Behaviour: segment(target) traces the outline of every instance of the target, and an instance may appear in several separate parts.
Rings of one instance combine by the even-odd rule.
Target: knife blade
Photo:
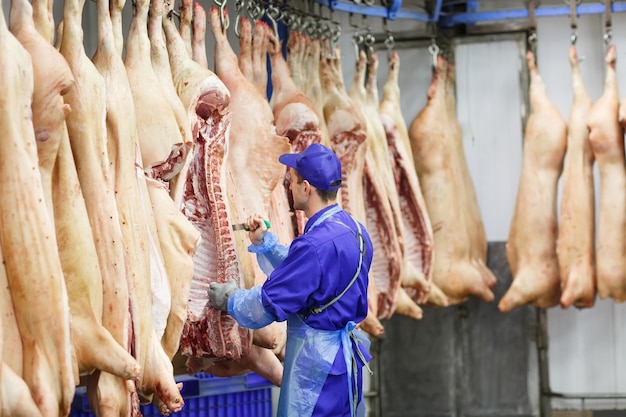
[[[242,230],[249,231],[249,227],[248,229],[243,223],[238,223],[240,224],[233,224],[232,226],[232,230],[234,231],[238,231]],[[269,229],[270,227],[270,223],[268,220],[264,220],[264,222],[267,228]]]

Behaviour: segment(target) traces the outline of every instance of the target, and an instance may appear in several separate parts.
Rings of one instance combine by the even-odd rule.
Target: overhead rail
[[[402,0],[388,0],[390,4],[386,7],[381,5],[377,5],[344,0],[314,0],[314,1],[327,7],[334,11],[339,11],[389,19],[389,20],[404,19],[408,19],[426,22],[436,22],[439,18],[439,12],[443,0],[436,0],[435,12],[431,15],[425,12],[402,9]]]
[[[327,7],[331,10],[383,18],[391,20],[402,19],[408,19],[435,24],[441,28],[448,28],[460,25],[472,25],[484,22],[490,22],[495,23],[504,21],[529,19],[529,8],[524,6],[517,8],[495,10],[479,10],[479,6],[482,0],[468,0],[463,2],[446,0],[435,0],[430,11],[409,10],[402,7],[402,0],[383,0],[381,5],[374,4],[374,0],[312,0]],[[535,11],[535,18],[554,16],[571,16],[571,10],[570,1],[576,2],[575,7],[578,15],[598,14],[605,14],[607,10],[603,1],[589,2],[583,2],[579,0],[566,0],[563,5],[541,5],[538,1]],[[626,1],[615,1],[607,0],[611,3],[610,12],[615,13],[626,12]],[[464,5],[464,10],[446,10],[449,5]]]
[[[482,22],[494,22],[529,18],[529,12],[528,8],[500,10],[478,11],[476,2],[474,0],[466,12],[458,12],[442,15],[437,24],[442,27],[451,27],[462,24],[471,25]],[[571,16],[571,7],[567,4],[554,6],[537,6],[534,11],[535,17],[564,16]],[[578,15],[597,14],[605,14],[607,10],[604,2],[595,2],[591,3],[582,3],[575,7]],[[622,1],[612,1],[610,11],[613,12],[626,12],[626,2]]]

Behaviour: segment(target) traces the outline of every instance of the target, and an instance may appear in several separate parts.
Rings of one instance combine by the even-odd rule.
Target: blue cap
[[[331,149],[318,143],[313,143],[302,152],[298,154],[284,154],[279,157],[279,161],[283,164],[296,170],[304,180],[306,180],[317,189],[330,191],[331,190],[337,190],[341,185],[342,176],[341,163],[339,159]]]

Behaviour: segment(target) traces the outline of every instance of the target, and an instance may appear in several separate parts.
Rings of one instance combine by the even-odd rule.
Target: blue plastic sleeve
[[[278,243],[278,238],[273,232],[267,232],[263,237],[263,242],[259,245],[255,245],[253,244],[248,247],[248,251],[257,255],[257,262],[264,273],[269,276],[274,269],[285,259],[288,253],[288,247]]]
[[[248,290],[238,290],[231,295],[228,300],[228,312],[238,323],[241,326],[255,330],[266,326],[276,320],[274,316],[265,309],[262,302],[260,286],[256,286]]]

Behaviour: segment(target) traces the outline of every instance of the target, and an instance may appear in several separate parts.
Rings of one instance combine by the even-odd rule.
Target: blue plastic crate
[[[209,374],[200,373],[193,375],[179,375],[175,378],[177,382],[183,382],[181,393],[185,402],[185,406],[181,412],[171,414],[171,416],[190,417],[272,417],[272,395],[271,388],[273,384],[264,378],[254,373],[229,378],[215,377]],[[96,415],[89,408],[84,387],[78,387],[72,406],[70,417],[93,417]],[[146,417],[156,417],[161,415],[153,405],[149,404],[140,406],[142,414]]]

